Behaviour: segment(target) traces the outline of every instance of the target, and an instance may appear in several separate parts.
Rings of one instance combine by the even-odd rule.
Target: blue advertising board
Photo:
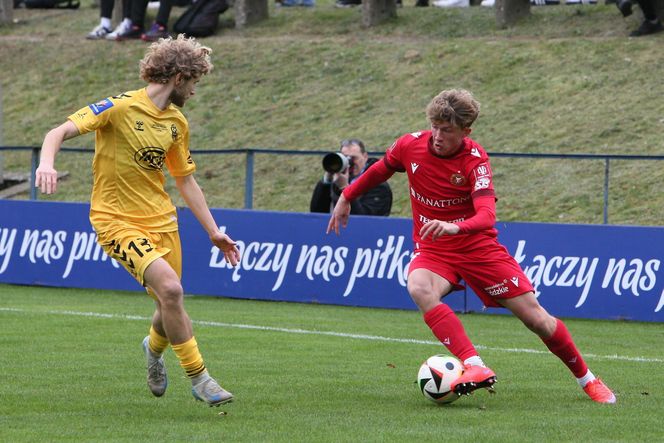
[[[341,235],[325,234],[328,218],[326,214],[310,214],[216,209],[212,211],[220,227],[237,241],[243,258],[236,267],[228,266],[188,209],[180,209],[178,213],[183,250],[183,285],[187,293],[238,298],[404,309],[417,309],[406,292],[407,271],[412,251],[410,219],[354,216]],[[515,257],[535,286],[540,302],[554,315],[564,317],[664,321],[664,272],[659,245],[664,244],[664,228],[591,225],[571,225],[532,223],[498,223],[499,239]],[[96,236],[88,220],[89,204],[22,201],[0,201],[0,283],[129,290],[142,289],[115,261],[108,258],[96,243]],[[485,311],[479,299],[469,290],[452,293],[444,300],[456,311]],[[500,308],[485,312],[504,312]]]

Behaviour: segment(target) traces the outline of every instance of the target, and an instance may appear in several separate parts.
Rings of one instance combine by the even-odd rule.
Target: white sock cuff
[[[475,355],[464,360],[464,365],[471,366],[480,366],[484,367],[486,366],[483,361],[479,355]]]
[[[588,370],[586,374],[582,377],[581,378],[577,378],[577,381],[582,388],[584,388],[588,383],[592,381],[596,378],[593,373],[589,370]]]

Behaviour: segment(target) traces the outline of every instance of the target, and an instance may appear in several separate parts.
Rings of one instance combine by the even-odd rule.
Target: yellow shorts
[[[114,259],[126,269],[141,285],[145,287],[144,273],[148,266],[157,259],[163,257],[181,279],[182,271],[182,256],[180,239],[178,231],[149,233],[139,228],[125,226],[120,228],[104,232],[97,233],[97,240],[108,256]]]

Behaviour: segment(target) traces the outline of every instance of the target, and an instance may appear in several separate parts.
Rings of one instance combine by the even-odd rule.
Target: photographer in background
[[[344,188],[356,179],[372,164],[379,160],[375,158],[369,158],[363,142],[358,139],[349,139],[341,142],[340,152],[327,154],[323,160],[324,174],[322,179],[317,183],[312,196],[310,206],[310,211],[320,213],[330,213]],[[352,202],[351,209],[351,214],[358,215],[365,215],[388,216],[391,210],[392,202],[392,192],[389,185],[385,182],[372,189]]]

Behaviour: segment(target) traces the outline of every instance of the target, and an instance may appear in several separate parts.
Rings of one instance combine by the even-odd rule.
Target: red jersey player
[[[488,155],[480,145],[468,137],[473,123],[479,114],[479,104],[467,90],[446,90],[435,96],[425,110],[432,129],[403,135],[388,150],[382,161],[377,162],[344,191],[333,211],[326,231],[339,233],[339,228],[347,226],[350,210],[350,201],[391,177],[396,172],[407,172],[413,219],[414,254],[409,269],[407,289],[433,333],[465,366],[464,374],[451,385],[456,394],[469,394],[477,388],[491,388],[496,380],[495,373],[485,365],[467,335],[458,317],[441,299],[453,290],[461,288],[460,281],[464,280],[488,307],[506,307],[523,322],[525,326],[538,335],[552,353],[559,357],[575,376],[579,384],[592,400],[602,403],[615,403],[616,399],[611,390],[589,370],[564,323],[551,315],[537,302],[532,285],[516,261],[498,241],[495,225],[495,197]]]

